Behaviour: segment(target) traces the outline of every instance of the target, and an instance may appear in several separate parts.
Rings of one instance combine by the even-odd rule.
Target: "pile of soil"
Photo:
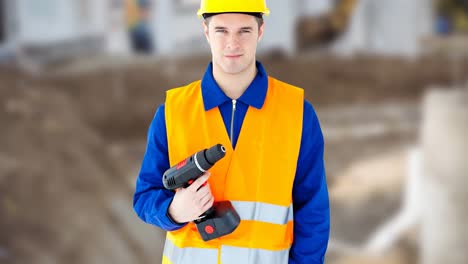
[[[30,76],[10,67],[0,68],[0,183],[0,263],[154,263],[160,260],[163,232],[156,228],[143,224],[133,213],[132,202],[135,181],[144,151],[147,129],[159,104],[163,103],[166,89],[183,85],[202,77],[210,57],[193,58],[143,60],[117,64],[111,60],[102,59],[95,67],[89,66],[83,70],[79,64],[65,65],[62,69],[39,76]],[[346,105],[361,105],[403,101],[416,104],[426,89],[435,84],[443,85],[451,83],[451,74],[443,58],[423,58],[411,61],[393,58],[359,57],[352,59],[341,59],[328,56],[300,56],[292,58],[271,55],[260,58],[267,70],[272,76],[305,89],[306,98],[313,103],[318,113]],[[381,134],[369,140],[351,137],[326,139],[326,160],[340,160],[328,171],[329,185],[333,186],[334,178],[355,161],[375,154],[390,146],[402,146],[415,137],[415,129]],[[331,128],[335,118],[325,117],[321,120],[324,128]],[[355,210],[365,210],[370,201],[363,201]],[[352,219],[357,223],[365,223],[366,219],[360,220]],[[392,200],[392,209],[399,202]],[[357,114],[354,120],[363,120]]]

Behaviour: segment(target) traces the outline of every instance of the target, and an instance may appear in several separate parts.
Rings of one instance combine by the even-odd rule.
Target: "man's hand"
[[[168,212],[172,219],[177,222],[180,223],[190,222],[196,219],[205,212],[212,206],[214,202],[214,198],[211,192],[208,182],[205,186],[201,186],[209,179],[210,174],[207,172],[196,180],[188,187],[186,189],[182,188],[178,189],[168,209]]]

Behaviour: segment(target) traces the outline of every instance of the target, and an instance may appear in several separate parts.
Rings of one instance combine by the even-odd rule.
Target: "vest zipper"
[[[234,123],[234,119],[236,107],[236,101],[234,98],[232,101],[232,112],[231,119],[230,134],[230,138],[232,146],[234,147],[234,140],[233,142],[234,136],[234,127],[233,129]]]

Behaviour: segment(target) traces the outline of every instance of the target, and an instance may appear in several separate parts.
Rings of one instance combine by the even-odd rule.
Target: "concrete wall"
[[[1,23],[3,34],[3,40],[0,41],[0,48],[10,45],[13,41],[14,37],[14,33],[16,25],[15,22],[16,15],[15,0],[2,0],[2,14],[1,19],[2,19]]]
[[[403,0],[395,0],[391,1],[383,0],[359,0],[347,31],[335,44],[333,48],[338,54],[347,55],[352,55],[356,53],[371,53],[385,55],[394,55],[417,56],[421,51],[421,37],[427,36],[432,33],[433,19],[432,7],[433,5],[433,0],[415,0],[411,1]]]
[[[424,161],[424,190],[423,221],[421,231],[421,264],[433,264],[446,263],[459,264],[468,263],[468,253],[466,243],[468,235],[468,228],[466,224],[468,220],[468,165],[467,161],[468,147],[468,90],[460,90],[435,89],[429,91],[425,98],[424,105],[424,120],[422,128],[423,157]]]
[[[17,0],[17,10],[18,14],[17,19],[17,38],[20,43],[35,44],[41,45],[79,38],[83,36],[98,34],[103,34],[106,29],[106,9],[107,1],[77,0]]]
[[[299,3],[301,8],[298,10],[301,15],[319,16],[331,11],[333,8],[335,0],[301,0]]]
[[[198,6],[195,4],[182,4],[179,2],[172,0],[158,0],[154,6],[155,10],[152,18],[154,33],[154,39],[157,54],[165,56],[166,55],[172,56],[183,55],[205,51],[209,53],[209,47],[204,38],[201,24],[202,20],[198,19],[196,13]]]

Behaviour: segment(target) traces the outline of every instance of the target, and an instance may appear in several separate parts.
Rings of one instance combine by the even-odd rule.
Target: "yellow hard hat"
[[[236,12],[245,13],[243,12],[250,13],[261,13],[267,16],[270,12],[266,5],[265,0],[201,0],[200,8],[197,13],[198,16],[202,16],[203,14],[212,13],[223,13]]]

